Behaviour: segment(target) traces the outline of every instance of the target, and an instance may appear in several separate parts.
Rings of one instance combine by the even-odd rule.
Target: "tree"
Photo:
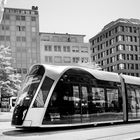
[[[11,66],[12,59],[11,54],[11,49],[8,47],[6,47],[2,45],[0,47],[0,85],[1,97],[10,97],[14,95],[15,94],[17,94],[18,89],[19,91],[21,81],[20,78],[21,76],[20,75],[15,73],[15,69]]]

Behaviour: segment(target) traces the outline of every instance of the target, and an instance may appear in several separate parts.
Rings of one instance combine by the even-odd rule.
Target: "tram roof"
[[[123,77],[125,81],[125,83],[131,84],[140,85],[140,78],[138,77],[126,75],[121,74],[121,77]]]
[[[96,78],[100,80],[111,81],[120,82],[120,79],[118,74],[116,73],[103,71],[89,68],[78,66],[62,66],[52,65],[42,64],[45,68],[45,69],[49,70],[49,76],[50,76],[54,79],[56,79],[59,75],[60,77],[60,74],[70,69],[79,69],[84,70],[88,72],[94,76]]]

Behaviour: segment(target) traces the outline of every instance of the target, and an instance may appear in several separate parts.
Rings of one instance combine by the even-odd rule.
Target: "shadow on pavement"
[[[3,132],[3,135],[12,136],[18,136],[16,137],[22,136],[20,137],[25,136],[41,135],[50,135],[58,133],[65,133],[69,132],[78,131],[82,129],[86,130],[89,129],[93,129],[93,127],[76,127],[72,128],[74,127],[60,128],[40,128],[36,127],[38,128],[23,128],[25,129],[21,128],[18,128]]]

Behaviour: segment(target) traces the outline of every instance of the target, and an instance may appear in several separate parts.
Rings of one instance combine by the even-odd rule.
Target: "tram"
[[[11,124],[16,127],[26,128],[27,127],[48,127],[46,128],[55,127],[67,127],[85,125],[97,125],[103,123],[125,123],[131,121],[140,121],[140,78],[111,72],[107,72],[99,70],[95,70],[79,66],[58,66],[42,64],[37,64],[32,66],[29,72],[26,77],[21,90],[20,91],[13,113]]]

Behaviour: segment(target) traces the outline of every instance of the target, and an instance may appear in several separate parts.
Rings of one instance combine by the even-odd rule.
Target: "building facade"
[[[40,33],[40,50],[41,60],[40,58],[41,63],[51,64],[58,65],[68,65],[80,63],[89,63],[90,61],[90,44],[88,43],[84,43],[84,39],[85,35],[67,34],[69,33],[64,34],[58,33]]]
[[[119,19],[117,20],[112,22],[105,26],[100,33],[93,37],[89,40],[91,49],[91,59],[97,63],[101,66],[103,70],[107,71],[111,71],[119,73],[140,77],[140,29],[140,20],[136,19]]]
[[[4,12],[2,21],[0,25],[0,45],[10,46],[12,53],[12,65],[17,71],[17,73],[19,73],[23,76],[26,74],[28,69],[32,64],[40,62],[40,55],[39,36],[39,21],[38,8],[33,6],[32,9],[24,9],[6,8],[5,7]]]

